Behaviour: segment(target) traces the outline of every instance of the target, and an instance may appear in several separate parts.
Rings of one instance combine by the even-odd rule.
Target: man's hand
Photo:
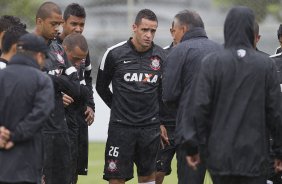
[[[274,161],[274,168],[276,173],[279,172],[281,172],[282,170],[282,160],[276,159]]]
[[[161,135],[161,145],[163,149],[165,146],[166,145],[170,145],[169,139],[167,133],[167,131],[164,125],[160,125]]]
[[[0,146],[1,150],[2,148],[6,148],[5,147],[9,141],[10,137],[10,131],[3,126],[1,126],[0,129]]]
[[[200,162],[200,158],[199,154],[195,154],[197,155],[190,156],[186,156],[186,160],[188,164],[193,170],[197,170],[197,166]]]
[[[66,107],[72,103],[74,102],[73,98],[67,95],[68,94],[63,94],[63,103],[65,107]]]
[[[89,127],[94,121],[95,115],[94,116],[94,111],[92,109],[92,107],[91,109],[88,105],[87,108],[85,112],[86,119],[85,120],[87,123]]]
[[[6,144],[4,149],[9,150],[7,149],[11,149],[14,145],[15,144],[11,141],[8,141]]]

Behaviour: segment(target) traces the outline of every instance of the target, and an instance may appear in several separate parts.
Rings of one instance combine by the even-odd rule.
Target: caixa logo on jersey
[[[124,76],[124,80],[127,82],[135,82],[152,83],[156,83],[158,79],[158,75],[151,74],[145,73],[126,73]]]
[[[154,70],[160,70],[160,59],[157,57],[155,56],[150,58],[151,62],[150,67]]]

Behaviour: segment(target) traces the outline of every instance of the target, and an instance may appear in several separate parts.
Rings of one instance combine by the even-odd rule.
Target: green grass
[[[105,143],[97,142],[91,142],[89,145],[89,171],[87,176],[79,176],[78,184],[107,184],[108,182],[102,179],[103,174],[104,160],[104,155]],[[177,184],[176,162],[176,160],[174,157],[172,164],[172,173],[168,176],[165,177],[163,184]],[[125,183],[128,184],[138,184],[137,180],[136,171],[134,177],[135,178]],[[212,183],[209,177],[206,177],[205,180],[204,184],[212,184]]]

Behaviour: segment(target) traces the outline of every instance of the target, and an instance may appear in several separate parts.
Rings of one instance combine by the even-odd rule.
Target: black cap
[[[18,43],[17,45],[18,49],[29,50],[27,51],[41,52],[47,54],[49,50],[49,49],[43,38],[44,37],[38,36],[32,33],[27,33],[29,34],[25,34],[19,38]]]

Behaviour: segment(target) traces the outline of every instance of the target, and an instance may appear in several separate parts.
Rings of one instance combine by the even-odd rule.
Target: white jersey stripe
[[[80,84],[85,85],[86,85],[86,81],[84,80],[82,80],[81,79]]]
[[[0,69],[2,69],[6,68],[6,63],[2,62],[0,62]]]
[[[126,43],[128,41],[124,41],[122,42],[121,42],[109,48],[108,48],[103,57],[100,65],[100,69],[103,70],[104,70],[105,61],[108,54],[111,50],[122,45]]]
[[[86,67],[85,68],[86,71],[90,71],[92,68],[91,64]]]
[[[282,53],[277,53],[279,54],[275,54],[268,57],[272,57],[270,58],[276,57],[282,55]]]
[[[71,75],[72,73],[77,72],[76,68],[72,66],[72,67],[67,68],[65,72],[67,75]]]

